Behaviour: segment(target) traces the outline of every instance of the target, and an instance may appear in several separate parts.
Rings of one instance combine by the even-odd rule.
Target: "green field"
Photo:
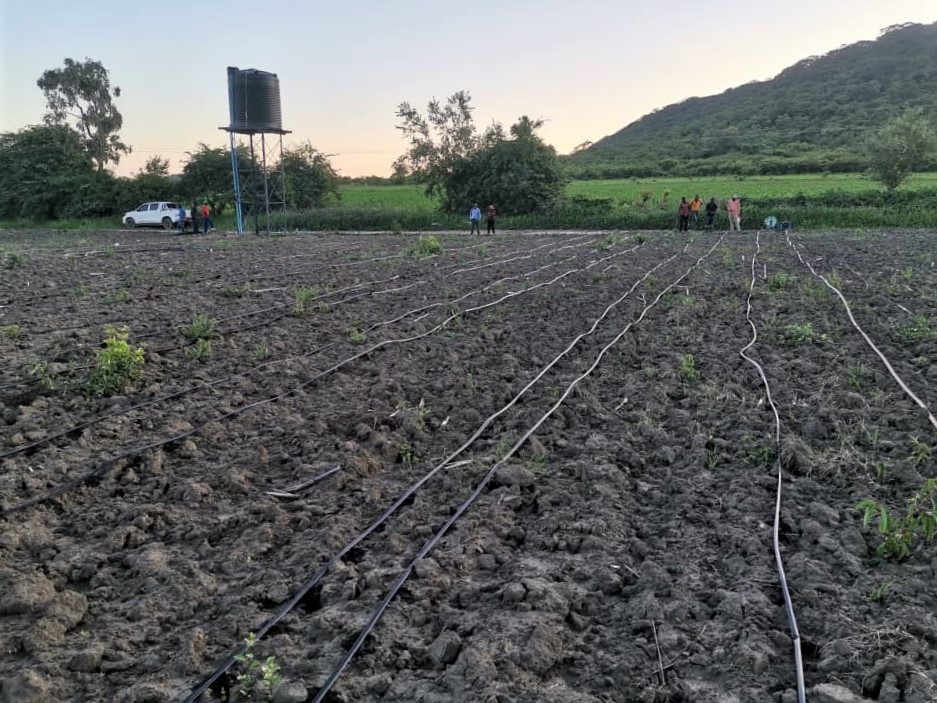
[[[758,227],[769,214],[807,229],[933,227],[937,219],[937,173],[917,174],[896,192],[886,193],[878,183],[862,175],[827,175],[581,180],[567,184],[567,198],[551,210],[523,215],[502,212],[498,219],[500,229],[669,229],[675,227],[676,209],[681,196],[691,198],[697,194],[706,199],[715,196],[721,205],[734,194],[740,195],[743,205],[743,227]],[[429,231],[467,228],[468,202],[463,212],[451,214],[438,212],[436,202],[424,196],[422,185],[373,185],[345,184],[340,186],[341,201],[320,209],[289,212],[285,219],[276,216],[274,225],[289,230],[364,231]],[[36,226],[57,229],[93,229],[119,227],[119,217],[43,222],[0,222],[0,229]],[[232,229],[234,224],[230,208],[215,221],[220,229]],[[717,218],[717,227],[726,225],[722,212]]]
[[[409,209],[422,212],[432,212],[437,208],[434,201],[424,196],[424,187],[415,185],[394,185],[380,186],[349,184],[340,186],[341,199],[341,206],[352,208],[396,208]]]
[[[705,199],[715,196],[721,202],[738,193],[742,200],[782,199],[794,197],[801,194],[809,198],[831,191],[855,193],[881,189],[880,185],[866,176],[851,174],[832,174],[827,176],[812,174],[808,175],[735,177],[663,178],[571,181],[565,192],[572,197],[611,198],[619,205],[630,205],[642,199],[642,193],[651,192],[651,203],[660,204],[666,192],[666,202],[679,202],[680,197],[685,196],[689,199],[698,194]],[[425,213],[434,212],[435,202],[423,196],[423,187],[414,185],[374,186],[347,184],[340,187],[342,198],[341,208],[399,208]],[[915,175],[900,189],[911,191],[937,188],[937,173]],[[466,203],[467,212],[472,203]]]
[[[685,196],[689,199],[698,194],[705,199],[715,196],[718,201],[724,201],[736,193],[743,199],[781,199],[803,194],[809,198],[831,191],[855,193],[881,189],[880,185],[868,177],[862,175],[844,174],[810,175],[732,177],[662,178],[573,181],[567,186],[567,195],[608,198],[629,203],[639,200],[644,192],[652,192],[652,199],[658,201],[667,192],[671,201]],[[900,188],[904,190],[919,190],[937,187],[937,173],[917,174]]]

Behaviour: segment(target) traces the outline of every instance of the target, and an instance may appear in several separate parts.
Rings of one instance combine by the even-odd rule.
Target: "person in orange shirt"
[[[201,207],[201,214],[204,225],[204,232],[207,233],[214,229],[212,220],[210,216],[211,212],[210,208],[207,202],[204,202]]]
[[[690,222],[693,226],[694,229],[699,229],[699,215],[703,203],[699,195],[696,195],[693,200],[689,202],[690,212]]]

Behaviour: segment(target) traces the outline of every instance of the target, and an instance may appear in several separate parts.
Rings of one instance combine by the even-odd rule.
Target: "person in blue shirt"
[[[469,216],[471,227],[470,235],[476,233],[480,235],[480,226],[481,212],[476,202],[472,207]]]
[[[186,210],[184,205],[180,205],[178,209],[178,220],[177,225],[179,229],[180,233],[185,233],[186,229]]]

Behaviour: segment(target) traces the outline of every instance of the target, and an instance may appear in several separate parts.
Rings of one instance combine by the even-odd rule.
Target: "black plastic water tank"
[[[234,130],[265,132],[282,130],[282,124],[279,82],[277,74],[253,69],[238,70],[233,76],[233,95],[229,95],[229,100],[233,100],[233,108],[232,112],[233,122],[231,126]]]

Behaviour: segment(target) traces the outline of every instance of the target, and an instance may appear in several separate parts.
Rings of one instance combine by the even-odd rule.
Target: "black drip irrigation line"
[[[326,292],[309,299],[307,302],[311,303],[337,294],[399,279],[399,274],[389,278],[373,281],[369,281]],[[291,308],[291,303],[284,303],[216,320],[217,324]],[[218,332],[222,335],[237,334],[267,326],[290,316],[289,313],[283,313],[256,324]],[[505,259],[500,259],[492,263],[448,273],[451,276],[494,266],[534,257],[532,253]],[[367,296],[400,291],[412,286],[426,284],[425,279],[408,286],[378,291],[371,291],[349,297],[331,304],[334,306]],[[174,329],[183,330],[187,325],[181,323],[166,330],[150,331],[131,336],[129,340],[135,342],[165,333],[171,333]],[[21,379],[0,385],[0,392],[15,388],[34,385],[40,381],[37,377],[32,379]],[[76,347],[56,353],[50,360],[55,361],[94,347]],[[190,341],[180,346],[174,345],[151,350],[154,353],[161,354],[191,346],[195,343]],[[587,245],[592,242],[588,241],[583,243],[563,246],[543,254],[549,255],[563,250]],[[2,371],[13,374],[26,359],[21,359],[15,364]],[[82,365],[71,370],[78,371],[89,369],[91,365]],[[534,252],[554,244],[552,242],[529,251]],[[439,268],[430,272],[439,274],[444,268]],[[448,269],[462,264],[444,267]],[[518,252],[509,252],[513,255]]]
[[[640,324],[649,311],[658,304],[662,297],[688,276],[708,257],[724,239],[724,234],[713,246],[678,278],[662,290],[651,303],[647,304],[637,318],[629,323],[606,345],[602,348],[589,367],[572,381],[551,408],[518,439],[509,451],[490,468],[469,496],[465,499],[432,537],[425,543],[416,556],[399,575],[379,605],[373,610],[369,620],[360,632],[357,638],[313,699],[313,703],[321,703],[375,627],[394,598],[412,573],[417,563],[431,551],[445,535],[451,527],[471,506],[483,492],[501,466],[517,452],[547,419],[555,413],[574,389],[596,369],[604,357],[635,325]]]
[[[224,385],[234,380],[251,375],[266,368],[286,362],[309,358],[335,345],[334,341],[306,353],[268,362],[212,382],[199,384],[116,411],[93,418],[33,442],[0,452],[0,459],[37,449],[56,440],[86,429],[108,419],[119,417],[150,406],[175,399],[208,388]],[[577,257],[574,255],[563,260],[552,262],[534,270],[509,277],[504,277],[479,288],[474,289],[451,301],[435,303],[408,311],[394,318],[373,324],[365,330],[369,332],[381,326],[388,326],[420,312],[434,308],[457,303],[471,296],[484,292],[501,283],[515,279],[529,277],[547,268],[570,261]],[[236,331],[242,332],[250,328],[242,328]],[[336,305],[344,301],[336,301]],[[270,324],[268,321],[260,324]]]
[[[341,293],[360,289],[368,286],[391,282],[399,278],[399,274],[385,279],[361,282],[356,284],[324,292],[311,298],[307,302],[312,303]],[[215,324],[221,324],[291,308],[292,303],[283,303],[238,314],[215,320]],[[165,334],[170,335],[175,332],[184,330],[190,323],[180,323],[157,330],[151,330],[132,335],[128,338],[128,342],[136,342]],[[220,331],[220,335],[241,333],[267,325],[289,316],[287,313],[266,320],[260,324]],[[49,360],[53,361],[97,347],[92,345],[81,347],[75,347],[58,352]],[[152,350],[156,353],[163,353],[190,346],[189,342],[181,347],[175,346],[164,347]],[[14,372],[27,359],[21,359],[1,371],[8,373]],[[20,381],[13,384],[0,386],[0,390],[29,383],[36,383],[34,379],[28,382]],[[75,370],[79,370],[89,367],[83,366]],[[84,328],[90,327],[95,325],[85,325]]]
[[[792,242],[788,232],[787,237],[787,243],[794,251],[801,263],[805,266],[831,290],[837,295],[844,307],[851,323],[882,362],[889,373],[908,397],[927,414],[928,419],[932,426],[937,430],[937,419],[927,404],[922,401],[910,388],[898,374],[889,360],[864,330],[860,327],[853,314],[851,307],[842,292],[812,266],[802,255],[796,245]]]
[[[773,551],[793,648],[798,702],[806,703],[801,642],[801,638],[789,589],[780,548],[779,535],[784,478],[781,463],[781,424],[779,412],[771,394],[770,384],[762,365],[748,354],[758,340],[758,330],[752,318],[752,300],[756,278],[756,260],[761,251],[760,242],[760,233],[756,233],[756,251],[751,260],[751,278],[746,305],[746,320],[752,331],[752,338],[739,352],[740,356],[755,367],[763,384],[767,402],[774,416],[775,465],[777,476],[777,489],[774,513],[773,532]]]
[[[576,347],[581,340],[594,333],[600,323],[620,304],[626,299],[653,273],[676,258],[677,253],[648,270],[623,294],[607,306],[601,315],[595,319],[588,330],[576,336],[563,351],[544,367],[502,408],[487,418],[463,444],[406,489],[404,493],[369,525],[337,552],[306,581],[292,598],[281,605],[274,614],[260,626],[255,634],[258,640],[279,623],[321,580],[336,563],[379,528],[422,487],[479,439],[486,430],[501,416],[510,410],[531,388]],[[246,650],[246,646],[242,644],[230,655],[184,699],[184,703],[192,703],[228,670]]]
[[[247,412],[291,397],[328,375],[355,361],[383,348],[422,339],[444,328],[447,324],[461,315],[480,311],[497,305],[507,300],[555,283],[574,273],[582,272],[608,259],[629,252],[622,252],[598,260],[581,269],[571,269],[551,279],[519,291],[510,292],[491,302],[456,312],[428,330],[408,337],[386,340],[373,345],[354,355],[336,363],[299,385],[277,395],[236,408],[177,435],[120,451],[116,454],[104,459],[94,468],[82,475],[65,482],[42,494],[0,511],[0,517],[24,510],[33,506],[47,502],[101,475],[118,462],[164,446],[180,442],[197,434],[210,424],[227,420]]]
[[[528,255],[517,257],[512,255],[521,253],[521,250],[504,253],[476,260],[472,262],[497,260],[484,266],[473,268],[464,269],[448,274],[453,275],[472,271],[489,266],[503,264],[526,258],[531,258],[534,252],[553,246],[553,242],[525,251],[532,252]],[[400,278],[402,274],[398,274],[388,278],[364,282],[329,291],[309,299],[310,303],[338,293],[362,288],[366,286],[389,282]],[[216,320],[216,322],[223,323],[246,317],[254,316],[288,308],[292,304],[284,303]],[[147,331],[129,336],[129,341],[138,341],[185,328],[186,324],[178,324],[165,329]],[[49,360],[54,361],[70,355],[84,351],[90,347],[84,346],[71,348],[58,352]],[[38,332],[31,332],[31,334],[49,334],[55,332],[94,327],[95,323],[51,329]],[[38,381],[32,380],[0,385],[0,391],[14,387],[32,384]],[[454,268],[463,264],[458,263],[443,267],[438,267],[425,273],[439,273],[450,268]],[[21,359],[15,364],[4,369],[8,373],[15,371],[17,365],[22,364],[25,359]],[[562,247],[545,254],[551,254],[564,249],[586,244],[579,244]],[[240,330],[234,330],[227,333],[232,333],[256,328],[264,325],[256,325]],[[282,315],[264,323],[269,324],[277,320],[283,319],[287,315]],[[176,346],[163,349],[155,350],[159,353],[176,349]],[[229,287],[235,284],[229,282],[223,287]],[[501,258],[507,255],[513,257],[505,259]]]
[[[309,352],[299,355],[271,361],[229,376],[209,382],[191,386],[169,394],[153,398],[126,408],[97,416],[38,440],[0,452],[0,459],[35,450],[58,439],[69,436],[107,420],[127,415],[132,412],[164,402],[171,401],[195,392],[219,386],[223,386],[237,379],[252,375],[269,367],[297,360],[310,358],[327,349],[333,347],[336,343],[328,343]]]

